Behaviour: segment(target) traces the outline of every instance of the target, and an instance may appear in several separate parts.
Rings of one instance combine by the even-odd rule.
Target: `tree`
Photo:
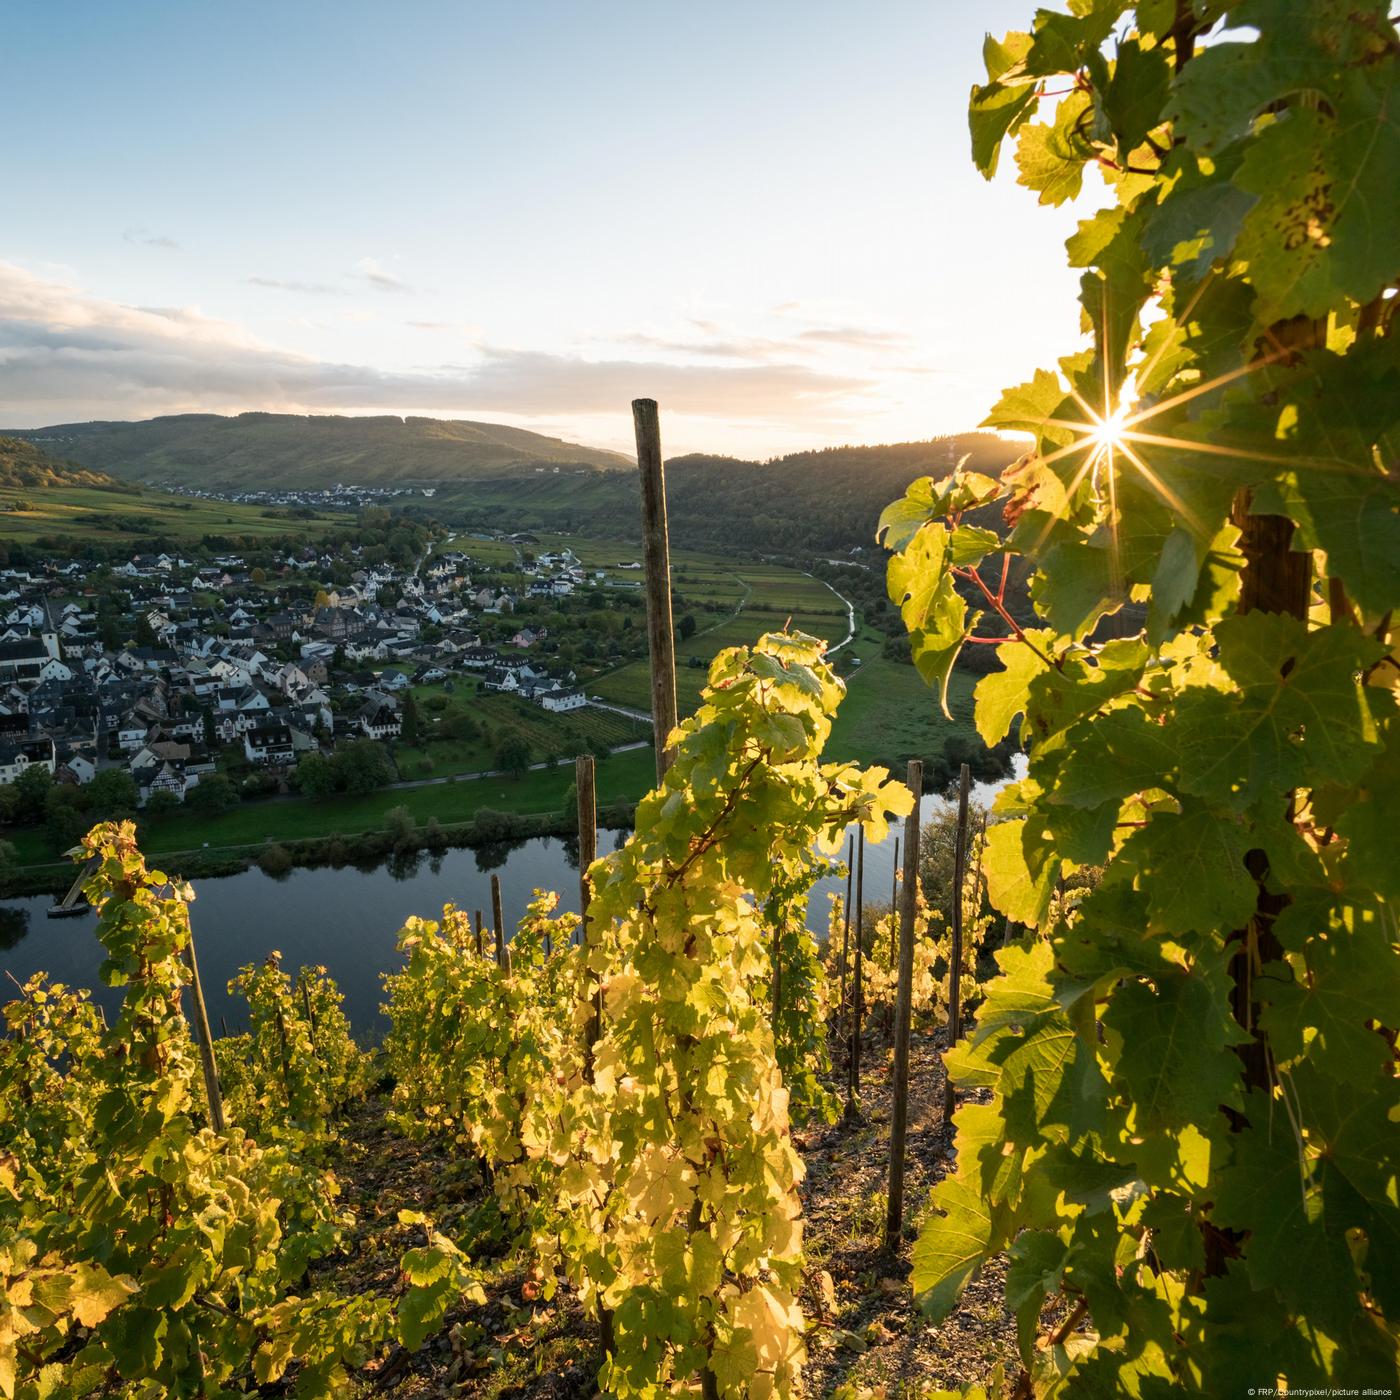
[[[336,789],[336,774],[330,761],[318,752],[312,752],[303,756],[298,763],[293,776],[294,785],[306,796],[316,798],[329,796]]]
[[[86,793],[89,808],[93,822],[124,819],[134,815],[138,804],[138,790],[135,780],[127,770],[120,768],[109,768],[98,772],[87,786]]]
[[[417,832],[416,820],[408,807],[401,805],[390,809],[385,815],[385,831],[396,848],[413,842]]]
[[[404,745],[414,747],[419,743],[419,718],[417,706],[413,693],[410,689],[405,695],[401,713],[401,740]]]
[[[87,825],[79,811],[72,804],[55,804],[48,812],[44,822],[45,839],[51,850],[62,855],[75,846],[87,829]]]
[[[218,746],[218,737],[216,725],[212,710],[206,707],[200,710],[203,740],[206,748],[212,751]]]
[[[391,765],[381,745],[369,739],[361,739],[340,748],[331,760],[331,767],[337,788],[351,795],[364,796],[378,790],[391,780],[393,773]]]
[[[518,778],[522,776],[528,771],[532,757],[530,743],[521,735],[513,733],[506,736],[497,747],[495,756],[497,767],[502,771]]]
[[[22,824],[34,824],[44,819],[49,794],[54,785],[52,775],[46,767],[35,764],[27,766],[15,781],[16,803],[15,819]]]
[[[166,789],[159,789],[149,794],[144,807],[144,814],[147,819],[153,821],[170,817],[182,808],[183,804],[180,798]]]
[[[203,776],[197,785],[188,791],[185,801],[187,807],[205,816],[217,816],[238,803],[239,796],[230,778],[220,772]]]
[[[1029,447],[998,481],[971,470],[917,481],[883,515],[890,593],[911,633],[916,666],[940,694],[964,645],[994,645],[1000,665],[977,684],[976,727],[990,746],[1018,727],[1029,774],[998,801],[1007,818],[988,828],[984,868],[991,903],[1028,935],[1002,951],[972,1033],[946,1056],[951,1081],[978,1094],[955,1118],[957,1170],[935,1188],[912,1279],[935,1318],[946,1316],[982,1264],[1004,1254],[1025,1371],[1015,1393],[1225,1395],[1256,1373],[1274,1390],[1394,1384],[1399,1312],[1400,1082],[1397,1078],[1400,724],[1394,681],[1400,594],[1400,360],[1394,315],[1400,241],[1372,221],[1399,189],[1394,114],[1400,43],[1383,3],[1251,4],[1078,4],[984,49],[989,79],[972,94],[973,158],[990,177],[1005,137],[1015,136],[1020,180],[1053,205],[1078,195],[1086,168],[1099,171],[1112,198],[1067,243],[1090,343],[1006,393],[983,425],[1030,435]],[[1033,619],[1016,618],[1004,589],[1013,557],[1029,564]],[[1060,1294],[1054,1333],[1035,1343],[1048,1294]],[[1094,866],[1103,872],[1088,891],[1067,888]]]
[[[695,633],[697,629],[697,623],[693,614],[687,613],[680,618],[678,625],[678,635],[681,641],[689,640]]]

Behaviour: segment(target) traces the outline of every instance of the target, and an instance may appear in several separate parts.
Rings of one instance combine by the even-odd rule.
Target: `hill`
[[[149,488],[48,455],[30,441],[0,435],[0,560],[16,561],[15,547],[34,545],[44,550],[96,546],[119,553],[207,538],[251,540],[276,536],[317,536],[354,523],[350,513],[273,510],[234,502],[205,500]]]
[[[120,489],[120,483],[105,473],[91,470],[50,456],[28,441],[15,437],[0,437],[0,487],[37,489],[72,488]]]
[[[448,481],[543,465],[617,470],[632,466],[629,458],[500,424],[412,417],[357,417],[247,413],[238,415],[188,414],[132,422],[96,421],[14,431],[12,435],[91,468],[129,479],[196,486],[209,489],[328,486],[335,483],[390,484],[399,481]]]
[[[667,462],[668,511],[673,540],[682,547],[801,556],[837,555],[872,545],[880,512],[920,475],[944,476],[965,455],[970,467],[995,475],[1019,453],[1020,445],[989,433],[971,433],[911,443],[834,448],[796,453],[764,462],[699,455],[676,456]],[[491,475],[442,490],[434,501],[413,507],[472,526],[526,528],[637,540],[639,534],[637,485],[632,473]]]

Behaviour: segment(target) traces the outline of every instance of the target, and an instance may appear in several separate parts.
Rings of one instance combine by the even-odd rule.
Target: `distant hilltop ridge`
[[[254,412],[236,415],[194,414],[165,416],[139,421],[96,421],[8,431],[8,436],[31,442],[53,456],[130,480],[167,482],[208,489],[325,486],[341,480],[369,484],[420,481],[452,481],[502,475],[517,467],[570,466],[608,471],[633,467],[633,461],[622,454],[588,447],[501,424],[416,417],[379,416],[297,415]]]

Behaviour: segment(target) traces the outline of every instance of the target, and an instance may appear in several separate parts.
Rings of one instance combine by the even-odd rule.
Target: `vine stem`
[[[966,581],[975,583],[988,602],[1009,627],[1017,640],[1027,645],[1032,651],[1046,666],[1061,669],[1060,663],[1050,658],[1026,636],[1025,632],[1007,610],[1002,600],[991,591],[976,569],[970,568],[962,568],[953,570],[954,576]]]

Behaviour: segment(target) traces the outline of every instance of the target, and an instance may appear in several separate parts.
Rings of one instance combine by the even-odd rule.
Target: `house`
[[[0,684],[19,680],[39,680],[46,667],[54,662],[49,650],[41,639],[32,637],[17,641],[0,643]]]
[[[250,762],[265,766],[285,766],[294,760],[295,746],[291,732],[287,725],[279,721],[262,721],[244,732],[243,741],[245,755]]]
[[[545,710],[556,713],[568,712],[582,708],[588,702],[580,689],[545,691],[538,696],[539,703]]]
[[[402,719],[397,709],[386,698],[370,697],[356,716],[356,723],[365,735],[376,740],[399,738],[402,726]]]
[[[116,731],[118,748],[125,752],[133,752],[140,749],[145,743],[148,727],[145,723],[129,717],[122,721]]]
[[[155,793],[166,793],[182,803],[188,789],[196,785],[198,781],[188,779],[181,764],[175,761],[151,758],[139,765],[132,763],[131,774],[137,785],[139,801],[143,806]]]
[[[0,784],[12,784],[31,767],[42,767],[52,774],[56,766],[56,751],[52,738],[25,738],[17,742],[0,744]]]
[[[81,786],[91,782],[97,771],[93,760],[84,754],[73,753],[56,769],[55,776],[60,781],[65,781]]]

